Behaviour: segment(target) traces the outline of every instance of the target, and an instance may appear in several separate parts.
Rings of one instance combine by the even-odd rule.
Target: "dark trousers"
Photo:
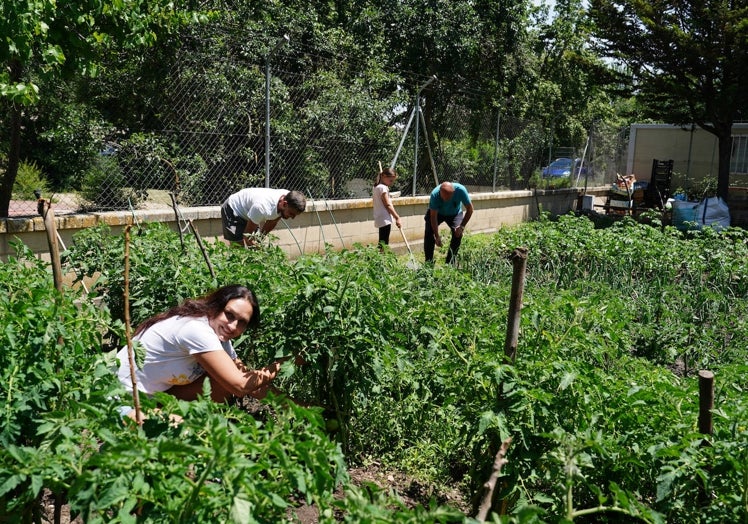
[[[379,234],[379,245],[388,245],[391,232],[391,226],[393,225],[389,224],[378,228]]]
[[[448,225],[451,231],[451,239],[449,249],[446,256],[446,263],[451,263],[456,257],[463,237],[455,235],[455,229],[459,224],[454,223],[459,215],[447,216],[439,214],[437,217],[437,226],[444,222]],[[433,258],[435,247],[434,232],[431,225],[430,212],[427,210],[425,217],[424,250],[425,258],[426,262],[433,262]]]

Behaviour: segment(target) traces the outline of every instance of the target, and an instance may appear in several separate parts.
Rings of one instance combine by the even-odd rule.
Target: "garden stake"
[[[330,215],[336,230],[340,239],[341,245],[344,250],[346,247],[341,233],[339,229],[331,208],[329,206],[328,208],[328,203],[325,197],[323,196],[323,200],[325,204],[325,206],[328,211]]]
[[[315,210],[316,216],[317,216],[320,227],[321,232],[321,236],[323,243],[323,252],[326,248],[327,243],[324,234],[324,230],[320,215],[317,209],[316,203],[311,195],[311,191],[307,190],[310,196],[311,201],[312,199],[312,204]]]
[[[513,438],[509,437],[503,441],[501,446],[496,455],[491,474],[488,481],[485,482],[483,486],[485,493],[480,505],[479,511],[475,519],[480,522],[484,522],[492,505],[492,500],[496,485],[502,468],[509,461],[505,458],[512,439]]]
[[[298,250],[299,248],[300,255],[303,255],[304,253],[298,241],[292,231],[290,227],[285,219],[281,218],[281,220],[288,230],[297,246]]]
[[[713,425],[712,412],[714,408],[714,372],[707,370],[700,370],[698,374],[699,380],[699,409],[698,424],[699,432],[706,436],[701,441],[701,447],[710,447],[711,443],[708,439],[713,433]],[[702,480],[699,484],[699,499],[703,505],[707,505],[710,499],[710,495],[707,487]],[[705,470],[710,472],[712,468],[711,464],[705,464]]]
[[[176,200],[175,193],[169,192],[172,202],[172,206],[174,210],[177,223],[177,228],[179,232],[180,241],[183,253],[185,248],[183,238],[181,222],[186,223],[185,228],[190,228],[207,265],[212,278],[215,279],[216,277],[214,270],[199,233],[197,229],[194,225],[191,219],[185,219],[181,213]]]
[[[43,218],[50,254],[53,273],[53,279],[55,288],[61,293],[63,292],[63,285],[59,246],[57,242],[57,232],[54,212],[52,209],[50,201],[42,198],[37,200],[37,211]]]
[[[182,250],[183,252],[185,247],[184,244],[183,233],[181,227],[180,221],[180,217],[181,213],[179,212],[175,194],[173,192],[169,192],[172,201],[172,205],[175,215],[175,219],[177,223],[177,227]]]
[[[528,248],[522,247],[514,250],[511,257],[513,262],[513,273],[508,322],[505,344],[505,355],[510,358],[512,363],[515,362],[520,320],[520,314],[522,306],[523,292],[528,252]]]
[[[207,265],[212,278],[215,280],[216,276],[208,255],[205,249],[200,235],[197,229],[190,218],[187,221],[196,239],[198,245],[202,253]]]
[[[129,223],[125,228],[124,259],[124,309],[125,331],[128,357],[132,387],[136,423],[142,426],[142,416],[137,385],[137,380],[135,372],[135,363],[133,345],[131,333],[130,313],[129,302],[129,280],[130,258],[129,254],[130,232],[132,226]]]
[[[506,357],[511,361],[509,363],[513,365],[516,358],[516,353],[522,303],[523,288],[525,278],[528,249],[523,247],[514,250],[510,257],[513,262],[513,269],[512,286],[510,296],[510,305],[508,314],[506,335],[504,352]],[[497,407],[500,408],[504,398],[503,381],[498,384]]]

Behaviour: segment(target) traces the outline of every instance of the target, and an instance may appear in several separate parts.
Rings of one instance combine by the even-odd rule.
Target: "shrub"
[[[85,175],[80,195],[82,199],[81,207],[85,209],[126,209],[131,206],[135,206],[147,196],[144,192],[130,187],[125,187],[125,180],[116,157],[100,155]]]
[[[43,196],[49,194],[49,185],[42,175],[42,171],[34,160],[30,162],[21,162],[18,169],[18,173],[14,183],[12,195],[14,199],[23,200],[30,200],[35,199],[34,192],[38,190]]]

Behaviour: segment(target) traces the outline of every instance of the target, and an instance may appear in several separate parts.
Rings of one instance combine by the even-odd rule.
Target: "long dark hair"
[[[253,310],[248,326],[254,328],[259,325],[260,315],[260,308],[256,297],[253,291],[247,287],[239,285],[226,285],[202,297],[194,299],[187,299],[179,305],[173,307],[167,311],[154,316],[141,323],[135,331],[135,335],[140,334],[158,322],[175,316],[194,317],[205,317],[212,319],[222,312],[228,302],[235,299],[245,299],[249,301]]]

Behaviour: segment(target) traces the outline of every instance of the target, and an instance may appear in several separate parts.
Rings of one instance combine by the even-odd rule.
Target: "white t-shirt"
[[[199,353],[223,350],[234,360],[237,356],[230,341],[221,342],[215,332],[210,326],[207,317],[184,317],[174,316],[156,323],[135,337],[146,349],[143,369],[136,370],[138,390],[148,394],[160,391],[165,391],[175,385],[182,385],[191,383],[204,375],[205,371],[192,355]],[[119,362],[118,378],[128,391],[132,391],[132,383],[126,345],[117,354]]]
[[[380,183],[374,187],[373,194],[373,210],[375,227],[380,228],[392,224],[392,217],[383,202],[383,195],[389,195],[389,188],[387,185]]]
[[[277,209],[278,203],[281,197],[287,194],[290,191],[284,189],[262,188],[245,188],[229,196],[227,202],[236,215],[242,218],[260,226],[266,221],[278,218],[280,215]]]

